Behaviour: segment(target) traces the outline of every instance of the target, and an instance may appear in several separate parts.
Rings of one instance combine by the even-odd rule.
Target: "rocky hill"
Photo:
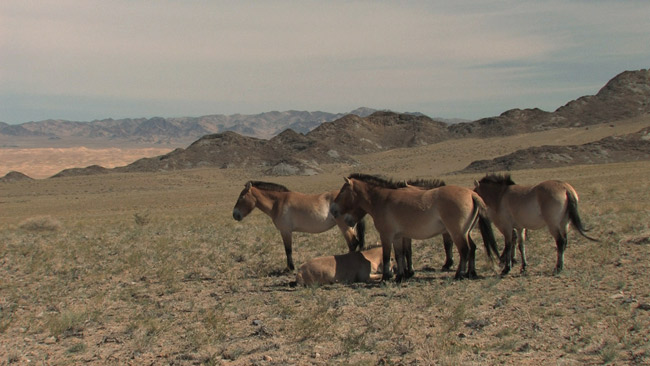
[[[645,69],[636,71],[626,71],[611,79],[596,95],[583,97],[572,101],[552,112],[548,112],[537,109],[515,109],[507,111],[496,117],[485,118],[469,123],[461,123],[449,126],[449,132],[454,138],[467,137],[485,137],[511,135],[522,133],[539,131],[562,127],[577,127],[616,121],[650,113],[650,70]]]
[[[587,144],[567,146],[545,146],[533,147],[519,150],[510,154],[489,160],[482,160],[474,161],[461,172],[492,172],[539,168],[548,168],[562,166],[584,164],[598,164],[627,161],[650,160],[650,126],[635,133],[621,136],[612,136]]]
[[[25,181],[32,180],[34,179],[20,172],[12,171],[0,178],[0,182],[6,182]]]

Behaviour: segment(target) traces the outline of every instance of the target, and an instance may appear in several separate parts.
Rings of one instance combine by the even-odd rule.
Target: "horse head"
[[[252,182],[248,181],[245,185],[245,187],[240,194],[234,207],[233,212],[233,218],[238,221],[242,220],[255,208],[256,204],[256,199],[251,192]]]
[[[330,212],[334,218],[338,218],[342,216],[346,224],[351,227],[361,220],[366,213],[359,209],[357,199],[357,195],[354,189],[354,181],[346,177],[345,182],[334,201],[330,204]]]

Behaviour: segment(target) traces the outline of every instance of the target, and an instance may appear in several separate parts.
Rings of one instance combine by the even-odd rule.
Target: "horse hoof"
[[[409,279],[413,277],[415,273],[414,271],[406,271],[405,274],[405,279]]]
[[[453,262],[452,263],[443,265],[441,269],[442,272],[450,272],[452,270]]]
[[[510,268],[504,268],[501,273],[502,277],[503,276],[507,275],[510,271]]]
[[[477,271],[470,271],[468,274],[467,278],[470,279],[477,279],[479,278],[476,272]]]

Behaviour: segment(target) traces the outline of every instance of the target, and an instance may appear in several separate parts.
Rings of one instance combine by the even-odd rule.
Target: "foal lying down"
[[[306,286],[320,284],[346,283],[361,282],[379,282],[382,277],[382,247],[378,247],[358,252],[350,252],[345,254],[313,258],[300,266],[296,278],[297,284]]]

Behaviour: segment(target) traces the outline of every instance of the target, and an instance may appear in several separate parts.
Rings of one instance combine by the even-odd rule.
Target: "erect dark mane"
[[[443,180],[437,179],[418,179],[414,180],[408,180],[405,184],[422,188],[431,189],[443,186],[445,186],[445,182]]]
[[[397,189],[406,187],[406,183],[404,181],[398,182],[391,180],[385,179],[377,176],[360,173],[352,173],[347,179],[355,179],[366,183],[385,188],[393,189]]]
[[[488,174],[479,181],[479,184],[490,184],[511,185],[515,185],[515,183],[511,178],[510,174]]]
[[[276,183],[260,181],[250,181],[251,185],[252,186],[262,190],[270,191],[285,192],[290,192],[290,190],[284,186]]]

